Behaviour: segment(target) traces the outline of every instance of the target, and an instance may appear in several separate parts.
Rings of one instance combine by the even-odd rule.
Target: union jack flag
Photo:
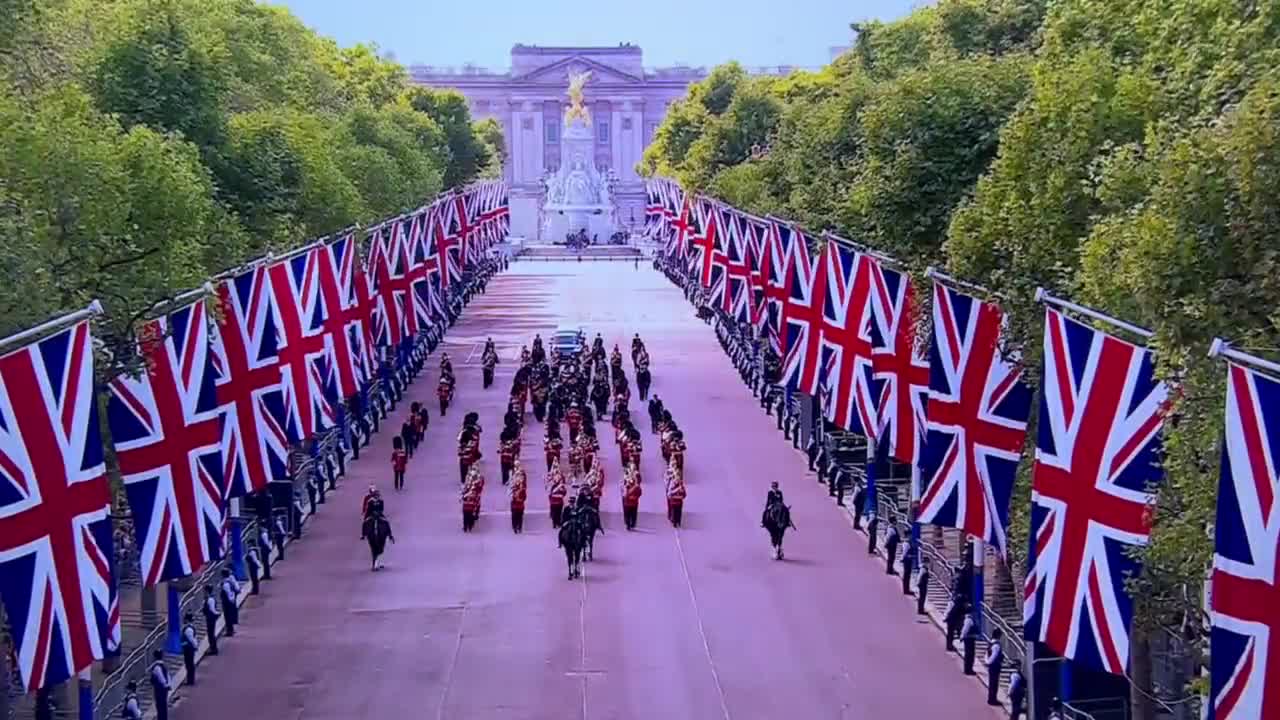
[[[725,289],[722,279],[726,258],[716,202],[705,198],[698,198],[696,208],[696,219],[699,232],[695,233],[691,242],[692,248],[691,263],[696,263],[695,270],[703,288],[713,289],[709,302],[713,305],[721,304]],[[714,288],[718,287],[720,295],[716,295]]]
[[[439,280],[442,288],[448,288],[451,283],[460,282],[462,277],[461,242],[458,237],[449,233],[448,228],[450,222],[449,218],[454,212],[451,202],[438,202],[432,205],[430,215],[434,229],[435,252],[440,269]]]
[[[286,428],[291,441],[305,440],[336,425],[336,411],[332,401],[337,397],[337,381],[334,373],[333,340],[327,331],[322,289],[324,253],[321,246],[317,245],[270,266],[268,270],[280,330],[278,356],[287,398],[288,419]]]
[[[1155,499],[1150,490],[1164,477],[1158,464],[1168,392],[1165,385],[1155,379],[1151,353],[1047,309],[1043,377],[1033,482],[1029,564],[1024,590],[1024,614],[1026,638],[1043,642],[1056,654],[1113,674],[1124,674],[1128,661],[1132,601],[1124,589],[1125,576],[1139,568],[1126,551],[1147,542],[1151,526],[1150,508]]]
[[[1280,452],[1280,380],[1234,364],[1228,370],[1225,437],[1215,530],[1215,551],[1211,601],[1211,720],[1259,720],[1280,716],[1280,676],[1275,668],[1280,664],[1280,510],[1276,460]]]
[[[795,233],[780,234],[772,222],[763,234],[764,242],[760,265],[762,272],[763,288],[759,323],[774,352],[783,354],[786,328],[783,320],[785,309],[791,293],[792,266],[796,261],[792,246],[796,238]]]
[[[787,254],[785,265],[785,280],[786,296],[782,303],[779,324],[783,356],[782,374],[785,386],[792,391],[799,390],[810,394],[814,393],[820,342],[823,307],[825,301],[826,273],[816,273],[809,254],[808,237],[798,228],[780,221],[773,221],[774,231],[781,250]]]
[[[225,450],[223,477],[228,486],[226,497],[233,498],[262,489],[272,480],[287,478],[289,438],[286,429],[288,410],[277,343],[283,332],[279,329],[266,267],[257,265],[223,282],[218,286],[219,322],[212,346],[214,371],[218,402],[231,429],[231,438]]]
[[[0,590],[16,646],[17,665],[28,692],[62,682],[104,657],[113,632],[112,530],[108,515],[111,499],[105,471],[94,390],[92,341],[87,320],[0,358]]]
[[[690,232],[696,221],[692,216],[693,212],[690,199],[686,196],[680,205],[679,214],[670,222],[670,231],[664,251],[664,255],[669,258],[685,258],[689,242]]]
[[[139,353],[146,364],[146,372],[138,377],[123,376],[110,382],[108,421],[137,535],[143,580],[147,587],[193,574],[222,555],[222,530],[225,517],[223,463],[223,448],[231,439],[217,400],[205,304],[202,299],[146,324],[141,330]]]
[[[721,276],[725,285],[721,292],[722,310],[740,322],[749,321],[751,316],[751,259],[747,236],[750,231],[748,219],[729,206],[721,205],[719,213],[719,223],[723,233],[723,244],[726,250],[724,270]]]
[[[475,204],[467,202],[473,198],[464,193],[455,194],[448,204],[452,206],[453,211],[449,214],[449,236],[457,240],[461,249],[459,255],[460,268],[464,270],[478,261],[480,254],[483,250],[475,235],[475,229],[473,211],[469,205]]]
[[[408,254],[406,262],[410,270],[413,310],[417,327],[421,329],[432,327],[445,317],[441,285],[441,269],[436,250],[436,245],[431,240],[430,228],[434,225],[434,209],[428,209],[422,213],[422,219],[418,226],[419,230],[412,235],[410,245],[403,250]]]
[[[935,282],[925,437],[920,459],[921,496],[919,522],[961,529],[1005,552],[1009,505],[1030,411],[1030,390],[1022,380],[1022,368],[1001,358],[1000,340],[1005,322],[1001,308]]]
[[[374,317],[375,336],[379,345],[399,349],[407,339],[418,332],[417,318],[413,311],[412,284],[425,276],[425,268],[417,269],[411,267],[409,246],[418,233],[425,229],[429,213],[423,210],[407,218],[400,218],[391,222],[389,233],[379,229],[371,238],[368,273],[371,279],[371,291],[376,299]]]
[[[358,392],[361,384],[370,378],[373,366],[372,303],[363,266],[358,255],[358,245],[354,236],[348,234],[323,247],[321,254],[320,290],[324,308],[324,327],[333,347],[333,369],[336,374],[337,386],[342,398],[350,397]]]
[[[750,298],[750,320],[757,331],[764,332],[769,318],[767,309],[769,297],[768,293],[769,281],[773,262],[775,242],[771,227],[768,223],[762,223],[748,216],[744,236],[751,269],[749,280],[751,289]]]
[[[867,258],[872,287],[872,332],[874,339],[872,353],[873,376],[878,387],[876,442],[885,445],[888,454],[900,462],[916,468],[925,422],[925,405],[929,390],[930,366],[922,357],[916,341],[916,328],[913,315],[913,286],[909,275],[890,268],[878,260]]]
[[[655,236],[659,229],[664,213],[664,207],[659,192],[659,179],[651,178],[646,181],[645,235],[651,237]]]
[[[852,432],[865,433],[876,426],[876,410],[872,371],[872,343],[870,258],[834,240],[828,240],[815,275],[814,285],[824,284],[819,334],[822,363],[829,377],[834,377],[831,401],[823,403],[824,416],[838,426]]]

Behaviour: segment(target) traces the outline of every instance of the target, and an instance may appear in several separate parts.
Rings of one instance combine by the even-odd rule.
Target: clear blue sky
[[[307,24],[344,45],[370,41],[391,52],[404,64],[460,65],[469,61],[485,67],[506,68],[512,44],[563,45],[614,45],[629,41],[644,48],[646,67],[683,63],[709,66],[733,59],[748,65],[823,65],[829,60],[828,47],[850,44],[849,22],[870,19],[894,20],[927,1],[923,0],[276,0],[275,4],[287,6]]]

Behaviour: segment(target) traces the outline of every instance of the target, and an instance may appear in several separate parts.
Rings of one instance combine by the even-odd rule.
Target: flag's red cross
[[[1065,652],[1073,622],[1080,573],[1068,572],[1064,565],[1086,557],[1089,528],[1095,523],[1135,535],[1147,535],[1152,524],[1147,504],[1104,491],[1097,486],[1100,478],[1114,475],[1140,448],[1141,439],[1150,436],[1152,426],[1162,422],[1162,413],[1153,413],[1143,428],[1132,434],[1133,440],[1116,455],[1109,467],[1103,467],[1109,436],[1123,410],[1120,405],[1134,348],[1113,338],[1105,337],[1091,389],[1080,420],[1068,470],[1037,462],[1034,471],[1034,490],[1039,496],[1061,502],[1062,508],[1057,514],[1061,519],[1059,558],[1052,605],[1054,611],[1045,641],[1058,652]],[[1122,669],[1125,665],[1113,643],[1104,613],[1098,612],[1093,617],[1108,667]],[[1067,347],[1061,323],[1047,323],[1052,343],[1060,350],[1053,353],[1058,377],[1065,379],[1072,376],[1067,365]],[[1094,607],[1103,608],[1103,584],[1111,579],[1100,577],[1098,567],[1091,563],[1088,569],[1088,591]],[[1068,424],[1077,412],[1069,389],[1063,388],[1060,399]],[[931,397],[928,412],[932,422],[935,405]],[[1051,535],[1046,527],[1042,532],[1045,538]],[[975,357],[987,357],[993,353],[984,353]]]
[[[808,329],[807,340],[803,353],[800,378],[801,389],[808,392],[815,387],[817,372],[817,365],[821,355],[821,339],[825,321],[824,303],[827,291],[828,275],[825,265],[826,257],[820,257],[817,267],[811,266],[808,280],[811,287],[808,304],[799,302],[789,291],[783,308],[783,317],[781,322],[782,336],[786,339],[788,325],[793,319],[806,325]],[[790,292],[794,272],[787,275],[787,285]],[[793,242],[804,242],[803,235],[797,233]],[[789,356],[793,348],[787,347],[783,349]],[[800,258],[796,257],[791,262],[800,262]],[[797,249],[796,252],[807,252],[807,248],[803,250]]]
[[[224,369],[225,382],[217,386],[217,396],[220,405],[235,403],[235,424],[239,428],[244,456],[246,478],[252,492],[261,489],[271,480],[267,475],[258,434],[255,393],[281,384],[281,370],[276,364],[270,364],[255,368],[250,367],[249,353],[245,343],[246,330],[241,328],[231,298],[227,282],[218,289],[222,313],[220,333],[228,367]],[[261,290],[266,281],[264,268],[260,267],[252,271],[258,276],[254,279],[255,292],[247,314],[251,327],[260,313],[268,311],[262,305],[264,294]],[[270,428],[281,446],[287,446],[288,442],[282,429],[264,412]],[[226,467],[223,473],[228,483],[233,476],[232,467]],[[226,460],[228,466],[234,461],[234,453],[227,453]]]
[[[920,431],[916,426],[915,409],[912,403],[914,388],[928,388],[930,368],[915,357],[915,327],[912,306],[913,297],[909,277],[904,273],[901,282],[907,286],[902,290],[903,296],[891,353],[882,352],[873,355],[873,369],[876,374],[892,376],[895,389],[893,416],[895,420],[895,436],[891,442],[894,458],[903,463],[915,463],[916,457],[917,435]],[[882,282],[877,284],[876,289],[880,296],[881,307],[892,309],[893,305]],[[886,414],[887,399],[882,395],[880,406],[882,414]],[[886,382],[884,393],[890,392]]]
[[[13,408],[22,408],[16,419],[31,467],[31,477],[25,477],[17,464],[0,453],[6,474],[29,491],[32,481],[37,486],[40,502],[0,520],[0,548],[10,550],[46,539],[52,554],[54,569],[68,623],[61,629],[70,636],[72,657],[68,659],[76,669],[94,660],[89,627],[82,619],[91,616],[84,604],[77,556],[79,548],[94,549],[84,554],[101,563],[95,540],[85,528],[77,537],[75,522],[82,515],[101,512],[111,503],[105,475],[73,483],[64,462],[64,454],[53,423],[61,421],[64,436],[74,435],[73,420],[78,402],[76,382],[87,359],[87,322],[74,329],[75,336],[69,344],[70,362],[67,369],[61,419],[50,416],[33,361],[34,348],[0,358],[0,371]],[[46,585],[37,638],[51,638],[55,601],[52,585]],[[48,660],[48,644],[39,641],[29,684],[34,688],[42,687]],[[99,576],[109,578],[109,567],[97,567]]]
[[[982,417],[984,389],[999,352],[1000,312],[993,304],[975,303],[978,313],[963,372],[957,386],[951,389],[956,399],[950,400],[930,395],[927,406],[928,422],[960,428],[935,477],[942,478],[951,473],[956,463],[964,463],[965,520],[986,517],[986,494],[979,471],[975,448],[979,446],[989,447],[1012,453],[1019,453],[1025,440],[1025,431],[986,421]],[[939,331],[946,333],[952,357],[948,361],[952,367],[961,367],[960,329],[956,326],[948,292],[937,292],[935,301],[942,305],[940,314],[944,321]],[[993,404],[1008,394],[1020,377],[1020,373],[1009,373],[992,393],[989,400]],[[921,506],[928,506],[946,483],[934,481],[922,501]]]
[[[179,387],[189,387],[194,369],[191,356],[195,342],[202,340],[202,336],[188,337],[187,352],[182,360],[182,379],[177,376],[163,338],[165,329],[158,320],[146,326],[152,340],[144,341],[142,351],[148,364],[148,378],[157,411],[155,420],[159,426],[152,429],[159,441],[150,444],[116,452],[121,471],[124,475],[140,475],[168,467],[178,514],[182,521],[182,540],[192,565],[189,569],[193,573],[200,569],[205,553],[202,548],[203,524],[194,491],[197,482],[201,483],[210,497],[221,497],[222,491],[203,469],[193,478],[191,454],[198,450],[218,445],[221,440],[221,421],[216,415],[194,422],[184,410]],[[160,580],[164,567],[173,520],[166,507],[157,536],[163,540],[146,572],[146,585],[151,586]],[[115,388],[121,400],[131,405],[139,418],[150,415],[123,383],[116,383]],[[198,307],[193,307],[189,324],[205,323],[204,312]]]
[[[1267,628],[1267,645],[1265,656],[1269,668],[1280,662],[1280,582],[1280,553],[1276,553],[1271,581],[1243,577],[1215,567],[1212,579],[1212,605],[1215,612],[1241,621],[1260,624]],[[1263,428],[1259,425],[1259,418],[1253,411],[1255,394],[1249,386],[1247,371],[1232,365],[1230,379],[1241,407],[1238,414],[1264,524],[1268,524],[1269,516],[1274,509],[1273,475],[1268,466]],[[1280,681],[1270,672],[1262,687],[1261,717],[1270,717],[1280,710]],[[1235,708],[1247,683],[1238,680],[1215,704],[1220,708]],[[1239,678],[1249,678],[1255,671],[1254,666],[1258,653],[1256,648],[1246,654],[1246,666],[1235,675]]]
[[[319,374],[308,358],[325,350],[325,333],[309,334],[303,325],[302,306],[293,292],[291,261],[286,260],[271,267],[269,273],[272,291],[276,300],[284,342],[278,353],[279,368],[291,376],[295,403],[303,441],[311,437],[315,426],[310,381]],[[318,278],[318,249],[311,249],[307,254],[300,297],[304,300],[313,296]]]

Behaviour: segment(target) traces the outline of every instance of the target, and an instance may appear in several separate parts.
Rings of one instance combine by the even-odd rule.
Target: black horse
[[[589,561],[593,560],[593,554],[594,538],[597,533],[604,533],[600,518],[599,512],[593,505],[580,503],[577,512],[577,520],[582,523],[585,536],[585,559]]]
[[[572,580],[581,575],[581,562],[588,535],[583,521],[575,515],[561,524],[558,534],[558,547],[564,548],[568,569],[568,579]]]
[[[774,501],[767,506],[763,514],[762,523],[769,533],[776,561],[784,558],[782,546],[786,529],[795,527],[791,520],[789,507],[779,501]]]
[[[395,542],[389,522],[382,513],[372,513],[365,518],[362,527],[362,535],[368,542],[371,553],[371,570],[379,569],[378,559],[383,553],[388,539]]]

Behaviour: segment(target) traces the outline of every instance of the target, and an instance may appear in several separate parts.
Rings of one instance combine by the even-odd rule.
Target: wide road
[[[185,691],[174,713],[182,720],[295,719],[665,719],[994,718],[979,685],[962,676],[935,629],[923,624],[850,527],[737,378],[708,326],[697,320],[679,290],[643,263],[516,263],[468,308],[446,343],[459,378],[456,407],[442,420],[433,401],[439,355],[409,394],[435,406],[425,446],[410,463],[405,491],[390,490],[390,432],[382,432],[269,584],[245,606],[241,631],[199,670],[200,685]],[[545,339],[557,325],[579,325],[623,350],[630,376],[629,339],[638,331],[651,351],[655,388],[686,433],[688,489],[684,525],[678,532],[666,522],[658,442],[645,434],[644,488],[638,532],[623,531],[618,487],[619,457],[611,433],[600,430],[608,486],[602,508],[606,530],[581,581],[570,581],[547,516],[541,457],[542,427],[528,416],[524,455],[531,483],[524,535],[512,534],[497,465],[497,437],[518,349],[540,331]],[[461,533],[455,439],[465,410],[481,413],[487,483],[482,517],[474,535]],[[366,545],[358,540],[359,500],[370,481],[382,486],[399,544],[390,546],[385,569],[372,574]],[[759,518],[769,480],[781,481],[799,529],[788,535],[786,561],[774,562]],[[495,388],[482,390],[478,347],[491,335],[504,356]],[[398,428],[408,402],[392,418]]]

